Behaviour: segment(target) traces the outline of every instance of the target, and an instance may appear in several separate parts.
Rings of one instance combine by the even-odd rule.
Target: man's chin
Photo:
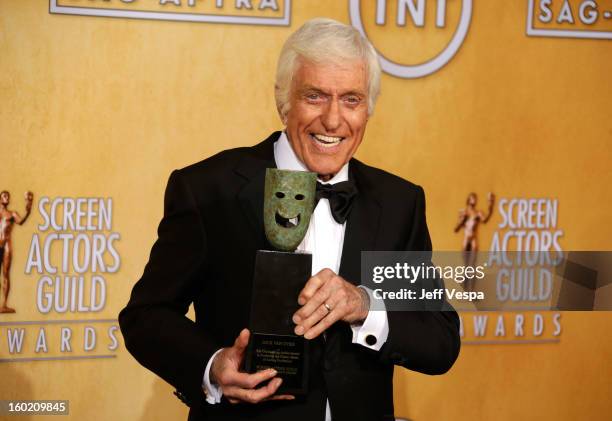
[[[304,163],[306,164],[310,171],[320,174],[336,174],[341,169],[345,162],[345,158],[346,152],[342,150],[339,150],[332,154],[326,151],[324,153],[314,150],[310,150]]]
[[[339,172],[343,165],[318,165],[316,164],[311,166],[307,165],[309,170],[318,174],[319,179],[326,181],[330,179]]]

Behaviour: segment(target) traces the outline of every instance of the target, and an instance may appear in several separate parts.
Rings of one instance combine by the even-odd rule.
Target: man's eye
[[[348,96],[350,97],[346,97],[345,100],[348,103],[354,105],[358,104],[362,101],[361,100],[359,97],[355,96]]]
[[[320,95],[315,93],[310,93],[312,94],[307,94],[306,97],[309,100],[318,100],[320,97]]]

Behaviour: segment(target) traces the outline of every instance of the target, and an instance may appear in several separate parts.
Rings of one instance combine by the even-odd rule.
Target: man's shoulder
[[[422,192],[422,187],[397,175],[391,173],[382,169],[368,165],[354,158],[351,164],[357,174],[362,187],[375,191],[378,196],[382,198],[393,197],[411,197]]]
[[[217,178],[227,176],[240,166],[241,162],[247,160],[261,160],[267,157],[273,159],[272,145],[278,136],[279,132],[275,132],[266,139],[255,145],[232,148],[224,150],[200,161],[174,171],[182,177],[189,179],[212,178]]]
[[[205,176],[211,174],[218,174],[230,171],[237,165],[244,156],[248,155],[249,151],[252,147],[238,147],[224,150],[197,162],[176,170],[179,173],[183,176],[188,178],[201,176]]]

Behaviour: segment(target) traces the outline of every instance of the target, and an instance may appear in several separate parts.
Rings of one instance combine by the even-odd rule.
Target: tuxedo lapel
[[[266,243],[263,220],[265,174],[267,168],[276,168],[273,145],[280,135],[280,132],[275,132],[265,140],[251,148],[251,153],[245,156],[236,166],[235,172],[244,179],[244,184],[237,194],[237,199],[259,243]]]
[[[358,194],[348,218],[344,239],[339,275],[356,285],[361,283],[361,251],[375,250],[381,210],[380,203],[373,186],[364,174],[362,164],[358,161],[353,159],[350,163],[349,170],[349,178],[355,182],[358,190]]]

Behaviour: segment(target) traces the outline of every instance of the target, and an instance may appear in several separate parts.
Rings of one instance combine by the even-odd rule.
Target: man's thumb
[[[245,328],[241,331],[239,335],[236,339],[234,345],[238,352],[243,352],[247,346],[249,341],[250,334],[249,330]]]

